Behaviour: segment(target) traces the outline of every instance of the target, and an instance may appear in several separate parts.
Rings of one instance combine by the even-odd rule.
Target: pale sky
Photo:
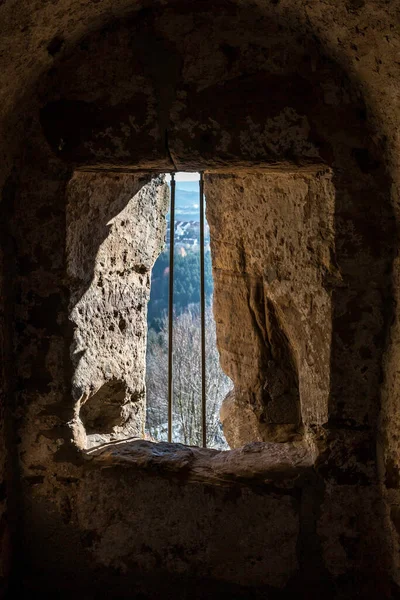
[[[178,181],[199,181],[200,179],[200,174],[198,173],[181,172],[177,172],[176,174],[175,172],[175,180]],[[171,179],[170,174],[166,174],[166,182],[168,182],[169,183]]]

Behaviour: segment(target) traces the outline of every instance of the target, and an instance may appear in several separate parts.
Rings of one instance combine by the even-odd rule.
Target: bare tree
[[[184,312],[174,318],[173,370],[173,441],[191,445],[202,445],[201,417],[201,370],[200,337],[200,317],[197,305],[192,305]],[[168,386],[168,321],[164,319],[160,333],[149,332],[146,379],[147,409],[147,432],[153,438],[159,440],[167,440],[168,422],[167,392]],[[219,411],[222,401],[232,386],[230,379],[223,373],[219,363],[219,355],[216,345],[215,323],[210,306],[206,311],[206,436],[208,447],[228,449],[219,418]]]

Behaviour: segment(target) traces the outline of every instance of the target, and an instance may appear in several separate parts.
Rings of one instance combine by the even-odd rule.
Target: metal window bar
[[[172,415],[173,409],[173,307],[174,285],[174,271],[175,219],[175,177],[174,173],[171,173],[171,189],[170,212],[170,246],[169,269],[169,292],[168,315],[168,442],[172,442],[172,435],[173,419]]]
[[[200,200],[199,204],[200,208],[200,289],[201,311],[201,403],[202,425],[202,444],[205,449],[206,445],[207,434],[206,427],[206,373],[205,350],[205,268],[204,245],[204,182],[203,173],[200,173],[199,192],[200,196]]]
[[[173,424],[173,309],[174,287],[174,257],[175,235],[175,193],[176,189],[175,174],[171,172],[171,191],[170,214],[170,246],[169,269],[169,294],[168,317],[168,442],[172,442]],[[200,294],[201,316],[201,417],[202,439],[202,446],[206,448],[207,442],[206,411],[206,365],[205,342],[205,267],[204,244],[205,215],[204,212],[204,180],[203,173],[200,173],[199,189],[200,231]]]

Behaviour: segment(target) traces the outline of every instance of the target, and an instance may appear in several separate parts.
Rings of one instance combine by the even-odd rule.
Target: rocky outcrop
[[[74,341],[71,353],[73,368],[72,393],[76,416],[71,423],[75,439],[79,446],[85,448],[113,439],[144,435],[145,413],[145,358],[147,334],[147,306],[150,290],[150,275],[151,269],[164,244],[169,194],[168,188],[161,177],[150,178],[126,174],[104,174],[77,173],[68,186],[67,223],[67,270],[70,281],[70,318],[74,325]]]

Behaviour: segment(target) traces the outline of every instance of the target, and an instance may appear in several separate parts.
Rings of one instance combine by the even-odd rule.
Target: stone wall
[[[79,586],[87,595],[124,597],[134,591],[155,599],[165,588],[165,580],[172,581],[174,592],[195,595],[204,585],[209,597],[231,594],[245,598],[254,593],[284,599],[300,587],[337,599],[360,589],[365,598],[380,585],[386,594],[390,586],[385,575],[388,561],[384,508],[376,476],[374,456],[365,431],[328,430],[325,422],[312,438],[273,444],[254,443],[229,453],[139,442],[109,444],[102,450],[82,452],[68,425],[76,416],[77,398],[73,394],[74,361],[68,361],[73,334],[67,320],[72,310],[103,273],[113,278],[102,251],[117,242],[125,244],[124,210],[132,210],[130,182],[138,186],[138,177],[79,173],[72,180],[69,189],[57,179],[48,179],[40,190],[30,186],[42,164],[40,156],[28,171],[14,205],[14,241],[19,250],[17,264],[19,292],[15,308],[19,317],[14,339],[26,358],[18,364],[17,406],[27,407],[18,413],[19,452],[23,501],[21,528],[25,562],[24,593],[72,594]],[[315,407],[319,409],[318,360],[330,352],[319,332],[317,316],[304,289],[301,269],[305,270],[315,299],[322,299],[328,321],[333,294],[328,286],[337,281],[324,278],[334,246],[331,218],[337,209],[331,174],[276,175],[255,173],[207,176],[214,241],[214,267],[241,266],[245,281],[268,277],[261,287],[284,313],[280,283],[267,266],[269,260],[283,268],[286,253],[292,252],[298,268],[290,271],[294,292],[286,300],[306,314],[310,338],[321,343],[315,362]],[[284,349],[293,342],[303,426],[313,427],[322,413],[318,409],[312,421],[302,386],[311,372],[301,361],[307,339],[301,336],[299,318],[280,322],[288,329]],[[240,333],[256,338],[265,314],[247,322],[249,290],[241,297],[239,285],[224,292],[222,270],[216,281],[216,304],[243,297]],[[286,227],[286,243],[251,233],[251,226],[261,227],[261,213],[275,222],[276,232]],[[147,215],[146,224],[157,236],[160,198],[155,180],[153,206],[144,187],[135,200],[148,200],[141,208],[152,206],[154,221]],[[265,339],[273,332],[271,347],[279,353],[282,340],[265,322]],[[106,323],[114,322],[115,296],[110,306],[100,305]],[[240,244],[226,244],[226,233],[239,236],[243,224]],[[89,374],[97,376],[98,358],[107,355],[97,351]],[[252,340],[236,356],[236,365],[247,358],[243,350],[252,346]],[[90,211],[102,207],[94,228]],[[155,249],[153,243],[142,248],[149,257]],[[219,319],[219,335],[230,322]],[[104,228],[111,214],[116,227]],[[228,230],[240,216],[239,230]],[[62,233],[67,252],[58,244]],[[44,227],[54,232],[54,238],[44,234]],[[65,175],[58,162],[54,173]],[[232,373],[243,378],[249,369]],[[44,330],[51,333],[40,346]],[[111,349],[105,336],[103,351]],[[279,354],[279,363],[289,355]],[[143,348],[143,337],[135,348]],[[257,364],[251,355],[249,365]]]
[[[149,178],[126,174],[77,173],[68,185],[67,224],[67,272],[70,282],[70,318],[74,325],[74,339],[71,355],[73,369],[72,386],[72,397],[75,404],[75,415],[72,425],[77,444],[84,448],[114,439],[133,437],[144,437],[145,417],[145,360],[147,333],[147,306],[150,290],[150,273],[154,262],[162,250],[165,238],[166,222],[165,217],[169,204],[168,188],[159,177],[146,184]]]
[[[326,423],[328,419],[332,325],[332,310],[330,286],[340,275],[334,262],[335,250],[334,221],[335,193],[330,172],[311,175],[268,174],[256,172],[231,176],[208,175],[206,179],[207,217],[209,221],[215,286],[214,311],[217,326],[217,338],[222,367],[235,383],[235,391],[224,402],[221,415],[225,434],[231,447],[238,447],[249,441],[285,441],[301,436],[304,428]]]
[[[239,2],[164,3],[150,8],[144,3],[119,0],[85,3],[74,0],[1,4],[0,173],[5,207],[3,225],[12,241],[4,266],[9,296],[3,317],[4,380],[11,434],[6,437],[14,486],[12,527],[21,540],[13,563],[30,596],[79,593],[98,598],[112,587],[115,597],[129,597],[136,580],[144,597],[165,596],[171,583],[175,594],[248,595],[282,598],[300,594],[334,599],[396,597],[399,580],[399,522],[400,490],[398,434],[398,245],[396,229],[399,219],[399,20],[397,3],[374,0]],[[74,168],[117,169],[203,169],[228,173],[261,166],[283,176],[278,193],[303,206],[305,187],[323,214],[320,223],[329,226],[319,258],[330,248],[333,227],[335,257],[330,256],[325,280],[313,281],[321,267],[309,270],[325,318],[330,297],[332,346],[322,345],[314,366],[329,359],[329,372],[318,396],[319,380],[312,380],[310,398],[324,408],[317,419],[325,420],[325,392],[329,385],[328,420],[314,431],[311,451],[305,440],[275,444],[266,448],[282,467],[277,474],[257,444],[233,455],[200,454],[203,476],[198,482],[195,450],[111,445],[106,454],[84,454],[74,441],[69,424],[76,416],[76,398],[72,393],[70,295],[86,285],[67,276],[67,185]],[[298,386],[303,426],[313,422],[315,409],[304,396],[307,370],[298,336],[299,323],[283,314],[283,283],[278,281],[272,268],[257,286],[239,288],[249,325],[248,297],[257,309],[268,294],[279,307],[255,311],[251,330],[241,333],[260,350],[261,333],[273,338],[294,391]],[[265,468],[243,470],[237,457],[261,457]],[[238,273],[253,273],[262,259],[250,263],[245,250]],[[274,340],[271,319],[281,324],[287,339]],[[293,256],[305,269],[312,252]],[[291,248],[275,244],[274,261]],[[278,228],[282,228],[284,202],[276,209]],[[319,170],[331,173],[315,181],[309,175]],[[297,172],[300,184],[295,193],[289,183]],[[258,197],[276,198],[264,185]],[[291,420],[297,393],[290,393]],[[326,190],[329,209],[324,213],[322,198]],[[300,445],[305,460],[290,451]],[[256,218],[240,209],[252,225]],[[231,535],[238,521],[241,535]],[[6,527],[0,533],[7,541]]]
[[[10,346],[10,331],[5,316],[9,307],[7,300],[7,272],[5,266],[4,254],[10,249],[4,247],[4,238],[0,255],[0,266],[2,274],[0,281],[0,285],[2,301],[1,320],[1,346],[2,382],[0,398],[0,558],[0,597],[5,596],[8,585],[8,580],[12,557],[11,543],[10,518],[8,512],[13,496],[10,497],[10,486],[13,482],[11,481],[10,474],[12,471],[8,451],[8,447],[11,440],[7,438],[7,423],[9,426],[9,417],[8,410],[10,389],[9,388],[9,380],[7,376],[7,372],[11,365],[8,361]]]

